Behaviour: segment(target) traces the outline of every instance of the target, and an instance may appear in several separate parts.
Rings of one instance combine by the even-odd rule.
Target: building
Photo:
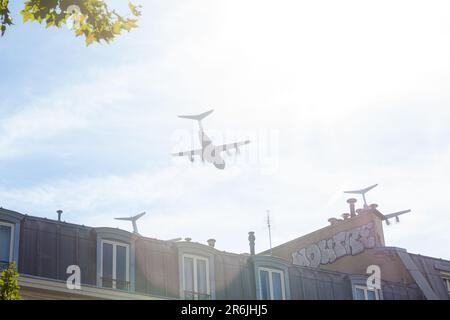
[[[16,262],[20,276],[21,293],[24,299],[218,299],[222,300],[287,299],[330,299],[334,300],[373,299],[450,299],[450,261],[411,254],[404,249],[385,246],[382,222],[384,217],[374,206],[366,207],[358,213],[353,213],[340,220],[330,219],[330,225],[259,254],[255,254],[255,235],[251,231],[248,236],[250,254],[237,254],[217,250],[214,239],[209,239],[207,244],[193,242],[189,239],[168,241],[157,240],[114,228],[95,228],[26,215],[0,208],[0,268],[12,261]],[[69,289],[67,282],[73,271],[73,266],[79,267],[81,278],[81,288]],[[379,276],[379,286],[369,286],[368,268],[375,268],[374,276]]]

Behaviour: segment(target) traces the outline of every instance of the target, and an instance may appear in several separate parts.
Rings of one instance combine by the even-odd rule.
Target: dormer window
[[[124,243],[106,240],[102,240],[101,250],[102,248],[101,257],[102,264],[101,269],[101,287],[123,290],[130,290],[129,253],[129,245]]]
[[[1,270],[7,267],[9,263],[13,260],[14,237],[14,224],[3,222],[0,221],[0,270]]]
[[[379,291],[378,289],[370,289],[366,286],[360,285],[355,285],[354,288],[354,300],[380,300],[380,296]]]
[[[274,269],[264,268],[260,267],[262,268],[258,268],[259,276],[259,280],[260,296],[262,300],[282,300],[286,299],[285,287],[284,283],[285,281],[284,276],[284,272],[280,270]]]
[[[203,257],[187,254],[183,254],[183,280],[184,298],[188,300],[207,300],[211,299],[209,275],[209,259]]]
[[[287,261],[277,257],[261,255],[256,255],[251,258],[253,262],[256,288],[256,300],[290,300],[289,269],[290,264]]]

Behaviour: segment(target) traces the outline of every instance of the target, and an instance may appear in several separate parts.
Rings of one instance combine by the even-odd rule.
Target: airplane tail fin
[[[179,116],[177,117],[182,118],[187,119],[200,121],[212,113],[215,110],[211,110],[209,111],[208,111],[198,115],[184,115]]]

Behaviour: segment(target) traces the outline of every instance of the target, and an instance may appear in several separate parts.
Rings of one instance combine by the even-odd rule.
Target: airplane
[[[203,163],[205,160],[209,163],[211,163],[218,169],[223,170],[225,167],[225,162],[221,155],[221,152],[226,151],[229,155],[229,150],[236,149],[237,154],[240,152],[239,147],[250,143],[249,140],[227,144],[223,145],[215,146],[211,140],[204,132],[203,127],[201,121],[215,110],[211,110],[198,115],[185,115],[177,116],[180,118],[194,120],[198,121],[199,127],[199,138],[201,145],[201,149],[197,149],[188,151],[180,152],[172,154],[174,156],[187,156],[191,162],[194,162],[194,156],[200,156]]]
[[[135,234],[139,234],[138,231],[137,225],[136,221],[146,214],[146,212],[144,212],[135,216],[123,218],[114,218],[117,220],[127,221],[131,221],[133,226],[133,231]]]
[[[364,206],[366,207],[368,206],[367,203],[365,196],[366,193],[374,188],[378,186],[378,184],[376,184],[369,187],[359,190],[348,191],[344,191],[344,193],[351,194],[361,194],[363,197],[364,202]]]

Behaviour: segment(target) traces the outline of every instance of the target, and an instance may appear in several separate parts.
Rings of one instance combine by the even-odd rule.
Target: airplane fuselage
[[[225,162],[223,158],[221,157],[220,150],[217,149],[212,142],[212,141],[204,132],[202,128],[200,128],[199,133],[199,138],[202,148],[202,153],[201,155],[202,161],[206,161],[209,163],[213,163],[216,168],[221,170],[225,168]]]

